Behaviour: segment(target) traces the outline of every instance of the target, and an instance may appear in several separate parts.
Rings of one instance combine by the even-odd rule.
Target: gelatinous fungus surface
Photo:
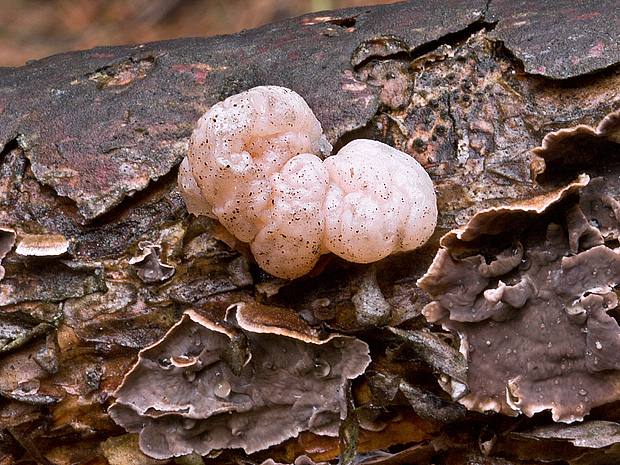
[[[211,107],[199,120],[190,140],[188,155],[180,166],[179,185],[189,211],[194,214],[215,217],[238,239],[248,243],[259,266],[275,276],[292,279],[310,272],[322,254],[332,252],[350,261],[361,263],[377,261],[395,252],[412,250],[424,244],[433,233],[437,216],[436,199],[432,181],[421,165],[407,154],[378,141],[363,139],[352,140],[335,155],[322,160],[331,150],[318,120],[301,96],[287,88],[276,86],[259,86],[231,97]]]
[[[427,319],[459,333],[462,337],[461,350],[468,360],[468,381],[470,392],[459,401],[469,408],[480,411],[492,410],[511,415],[523,413],[529,416],[544,410],[550,410],[554,420],[568,422],[581,419],[594,407],[620,399],[620,327],[617,321],[617,287],[620,282],[620,255],[616,239],[620,226],[617,202],[604,193],[614,188],[603,178],[589,179],[585,174],[569,186],[527,203],[483,211],[476,215],[463,229],[451,232],[442,238],[442,246],[426,275],[419,280],[419,285],[430,293],[434,300],[423,309]]]
[[[367,345],[354,337],[336,335],[320,341],[296,315],[284,310],[277,315],[261,315],[266,309],[239,303],[229,322],[217,323],[190,309],[162,340],[140,352],[139,359],[115,394],[116,400],[109,410],[112,417],[129,431],[140,433],[140,447],[147,455],[161,459],[193,453],[204,455],[213,450],[229,448],[243,448],[248,454],[263,449],[306,431],[335,436],[347,410],[345,384],[362,373],[370,361]]]

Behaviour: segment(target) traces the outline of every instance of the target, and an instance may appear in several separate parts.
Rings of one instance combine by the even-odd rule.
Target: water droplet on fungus
[[[231,386],[229,382],[225,380],[221,380],[223,381],[217,382],[214,386],[213,391],[215,395],[221,398],[226,398],[230,395],[231,391]]]
[[[323,378],[328,376],[331,370],[331,367],[329,363],[324,359],[320,357],[317,357],[314,361],[314,370],[318,377],[323,377]]]
[[[169,370],[173,368],[173,367],[172,363],[170,359],[164,356],[162,356],[158,358],[158,363],[161,368],[165,370]]]

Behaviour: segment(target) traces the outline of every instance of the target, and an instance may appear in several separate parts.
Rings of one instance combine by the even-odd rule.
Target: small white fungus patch
[[[377,141],[355,140],[324,161],[319,157],[330,153],[331,147],[323,135],[320,124],[304,100],[292,90],[275,86],[261,86],[231,97],[213,106],[200,118],[190,140],[188,155],[181,165],[178,182],[190,213],[217,218],[233,235],[249,244],[259,266],[275,276],[291,279],[304,275],[313,268],[321,254],[332,252],[350,261],[364,263],[376,261],[394,252],[412,250],[426,242],[435,228],[437,214],[436,199],[431,179],[419,163],[406,154]]]

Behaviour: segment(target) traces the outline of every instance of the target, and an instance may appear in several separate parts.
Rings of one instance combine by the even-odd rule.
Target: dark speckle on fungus
[[[615,189],[605,177],[591,180],[583,174],[572,184],[530,201],[478,212],[464,228],[449,233],[441,239],[442,246],[426,275],[419,280],[419,286],[429,292],[434,300],[423,310],[427,319],[461,335],[461,352],[467,357],[469,393],[459,401],[469,408],[478,411],[492,410],[511,415],[523,413],[529,416],[541,411],[550,410],[555,421],[569,422],[582,419],[592,408],[620,399],[620,327],[617,321],[617,287],[620,283],[620,255],[616,240],[620,224],[616,215],[618,202],[608,194]]]
[[[152,457],[162,459],[194,453],[205,455],[214,450],[242,447],[248,454],[275,445],[304,431],[333,436],[337,435],[340,423],[347,415],[345,383],[363,373],[370,360],[367,345],[354,337],[335,335],[320,341],[297,315],[282,309],[275,315],[269,315],[269,307],[254,308],[253,304],[242,303],[229,308],[227,322],[218,323],[193,310],[186,311],[182,319],[157,343],[141,351],[137,363],[115,393],[116,401],[110,408],[111,417],[130,432],[140,433],[140,450]],[[229,364],[229,354],[240,334],[245,341],[243,361],[237,369]]]

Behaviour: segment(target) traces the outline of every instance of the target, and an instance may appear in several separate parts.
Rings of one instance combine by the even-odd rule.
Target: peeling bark
[[[377,285],[392,310],[389,324],[413,331],[428,330],[455,347],[454,336],[429,325],[420,313],[431,297],[415,284],[433,261],[442,234],[463,224],[481,209],[531,198],[555,187],[538,185],[530,175],[531,152],[549,131],[585,124],[595,127],[605,115],[620,108],[620,36],[616,2],[474,0],[411,2],[311,14],[228,36],[172,40],[132,46],[104,47],[52,56],[17,68],[0,68],[0,231],[10,231],[10,246],[0,265],[5,269],[0,288],[0,463],[128,463],[112,457],[132,457],[140,463],[156,463],[136,452],[137,440],[111,440],[125,433],[106,414],[113,393],[137,359],[138,351],[158,341],[191,307],[223,320],[226,307],[240,300],[295,310],[318,331],[351,333],[369,343],[373,361],[366,376],[352,384],[351,400],[359,409],[343,423],[343,436],[359,427],[358,449],[373,463],[464,463],[515,464],[562,460],[575,464],[618,460],[617,443],[586,445],[577,442],[537,455],[538,446],[572,438],[569,425],[554,434],[549,417],[513,418],[468,413],[447,423],[443,413],[451,401],[441,387],[447,381],[417,351],[388,329],[359,326],[354,299],[369,268],[325,256],[313,275],[290,282],[274,279],[257,268],[242,245],[232,243],[216,222],[188,215],[176,185],[176,172],[196,120],[213,103],[257,85],[278,85],[292,88],[307,100],[336,149],[351,139],[365,137],[386,142],[414,156],[430,173],[436,188],[440,215],[436,234],[424,248],[375,263]],[[340,453],[337,439],[304,434],[249,458],[258,463],[268,458],[289,463],[305,453],[315,461],[330,460]],[[595,410],[574,434],[585,435],[603,425],[612,431],[620,420],[620,410],[616,404]],[[45,244],[45,237],[64,246],[59,255],[22,255],[16,251],[21,241],[33,237]],[[169,271],[156,280],[145,280],[138,273],[146,242],[157,252],[157,264]],[[411,392],[426,395],[424,419],[412,411]],[[609,144],[609,173],[618,173],[618,145]],[[225,451],[216,463],[241,463],[239,451]]]

